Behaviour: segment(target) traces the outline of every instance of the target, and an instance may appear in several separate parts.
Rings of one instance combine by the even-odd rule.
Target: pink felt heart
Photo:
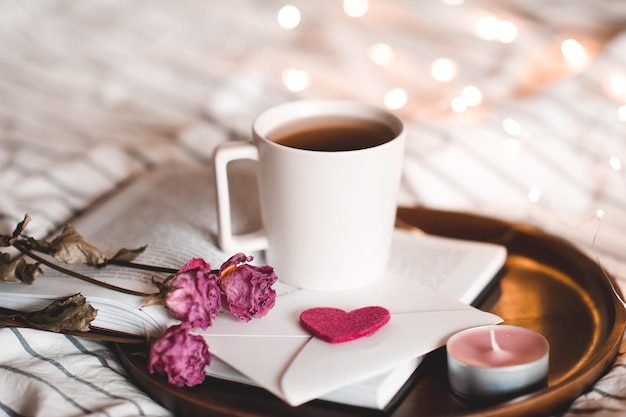
[[[316,337],[331,343],[341,343],[357,339],[371,334],[378,330],[390,320],[390,314],[388,310],[379,306],[368,306],[348,312],[337,308],[323,307],[312,308],[301,312],[300,319],[302,326]]]

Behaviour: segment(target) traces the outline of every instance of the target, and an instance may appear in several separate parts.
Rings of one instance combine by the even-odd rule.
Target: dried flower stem
[[[174,274],[178,272],[178,269],[171,268],[151,265],[119,260],[111,259],[107,261],[107,264],[143,270],[154,272]],[[219,273],[219,269],[211,269],[210,272],[215,274]]]
[[[76,278],[108,289],[132,295],[144,297],[151,297],[157,295],[157,293],[148,293],[136,291],[106,283],[93,278],[68,269],[60,266],[41,257],[32,252],[31,250],[20,242],[16,241],[13,246],[22,253],[39,262],[53,269]]]
[[[92,329],[88,331],[63,330],[57,333],[74,336],[85,337],[90,339],[108,342],[128,344],[133,344],[144,345],[146,342],[146,337],[108,331],[103,329]],[[17,313],[6,316],[0,316],[0,328],[6,327],[21,328],[35,328],[35,327],[25,322],[22,313]],[[3,308],[0,308],[0,310],[7,310]],[[43,329],[36,329],[41,331]]]
[[[128,261],[124,261],[112,259],[107,261],[107,264],[143,270],[154,272],[174,274],[179,270],[171,268],[157,266],[138,263]]]

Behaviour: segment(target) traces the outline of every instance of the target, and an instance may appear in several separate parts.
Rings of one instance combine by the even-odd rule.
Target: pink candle
[[[472,328],[453,335],[447,342],[448,373],[451,390],[459,396],[470,399],[497,399],[521,394],[545,385],[548,371],[549,344],[545,338],[537,332],[521,327],[505,325]]]

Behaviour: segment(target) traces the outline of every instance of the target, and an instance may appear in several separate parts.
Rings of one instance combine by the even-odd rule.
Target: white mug
[[[217,146],[213,155],[217,193],[219,246],[226,252],[266,250],[266,262],[274,268],[280,281],[300,288],[332,291],[356,288],[373,283],[383,276],[387,268],[394,225],[406,134],[402,121],[395,115],[378,107],[360,102],[339,100],[302,100],[279,105],[260,114],[253,123],[251,141],[228,142]],[[258,182],[262,229],[250,234],[232,235],[227,163],[239,159],[258,160]],[[290,133],[296,133],[302,140],[302,132],[311,130],[314,134],[307,140],[306,148],[315,148],[318,142],[328,138],[327,128],[335,129],[335,124],[344,129],[346,124],[367,130],[358,134],[356,145],[350,144],[336,151],[303,149],[301,144],[288,144]],[[372,129],[372,125],[387,132],[378,135],[377,143],[363,144]]]

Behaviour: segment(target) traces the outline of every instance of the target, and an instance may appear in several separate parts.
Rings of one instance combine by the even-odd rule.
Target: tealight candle
[[[461,397],[472,400],[495,400],[522,394],[544,386],[547,381],[549,354],[549,345],[546,339],[538,333],[526,328],[508,325],[495,325],[468,329],[451,336],[446,345],[447,352],[449,384],[453,392]]]

